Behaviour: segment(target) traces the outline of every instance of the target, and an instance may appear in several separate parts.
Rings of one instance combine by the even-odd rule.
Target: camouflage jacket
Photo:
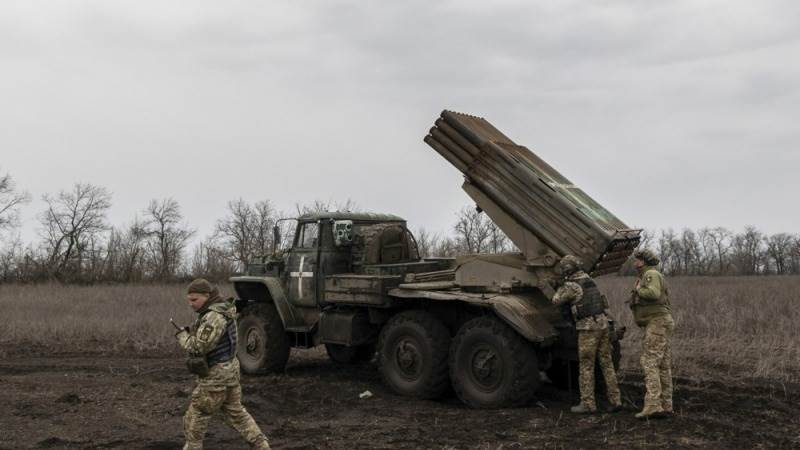
[[[642,268],[633,291],[633,302],[631,306],[635,322],[638,326],[643,327],[647,325],[652,319],[667,315],[671,315],[669,301],[669,290],[666,281],[661,273],[653,267],[647,266]]]
[[[574,318],[575,316],[574,304],[581,300],[583,296],[583,290],[577,281],[590,276],[583,271],[578,271],[566,277],[566,280],[563,285],[559,287],[552,299],[553,304],[558,306],[566,304],[570,305],[571,312]],[[608,328],[608,316],[604,313],[576,320],[576,330],[600,330]]]
[[[228,321],[237,319],[235,307],[231,302],[216,297],[209,299],[207,304],[198,313],[198,318],[189,331],[182,331],[176,335],[179,345],[190,354],[197,355],[205,355],[214,349],[218,341],[225,334]],[[240,374],[238,358],[234,356],[232,360],[222,363],[216,364],[210,367],[208,376],[202,377],[197,377],[197,383],[208,386],[234,386],[239,384]]]

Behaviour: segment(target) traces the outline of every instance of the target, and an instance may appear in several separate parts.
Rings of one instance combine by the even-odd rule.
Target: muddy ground
[[[536,401],[527,408],[487,411],[465,409],[454,397],[440,401],[419,401],[395,396],[382,385],[375,365],[337,367],[321,355],[294,357],[284,375],[244,379],[245,404],[270,438],[272,446],[279,449],[488,448],[800,448],[800,386],[764,381],[745,380],[723,383],[717,381],[677,379],[675,418],[641,423],[632,417],[642,398],[642,379],[634,374],[623,374],[622,390],[627,409],[621,413],[577,416],[568,413],[573,395],[544,385]],[[188,400],[191,380],[178,358],[119,358],[78,356],[62,357],[7,357],[0,361],[0,449],[51,448],[178,449],[182,444],[181,418]],[[206,449],[247,449],[238,436],[217,419],[208,430]],[[359,394],[369,389],[375,396],[359,400]]]

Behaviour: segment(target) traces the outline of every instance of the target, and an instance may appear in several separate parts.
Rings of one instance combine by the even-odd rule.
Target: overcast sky
[[[414,229],[450,230],[457,210],[469,203],[457,171],[421,141],[443,108],[484,116],[521,145],[529,147],[632,227],[652,228],[721,225],[736,229],[751,223],[769,232],[800,232],[800,212],[794,197],[800,190],[800,25],[799,1],[547,1],[142,1],[38,1],[0,2],[0,172],[8,172],[35,200],[23,208],[24,237],[34,239],[43,194],[65,189],[78,181],[104,186],[114,194],[110,223],[124,226],[154,198],[174,197],[201,237],[208,235],[230,199],[270,200],[279,208],[290,212],[298,202],[351,199],[364,209],[403,215]]]

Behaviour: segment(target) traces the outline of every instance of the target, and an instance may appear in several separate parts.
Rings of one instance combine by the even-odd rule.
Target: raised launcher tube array
[[[475,202],[506,234],[522,252],[529,267],[548,267],[554,265],[562,255],[572,254],[582,258],[587,269],[594,276],[617,272],[639,243],[641,230],[629,229],[625,224],[528,149],[516,144],[483,118],[444,110],[424,141],[464,174],[465,181],[462,187]]]

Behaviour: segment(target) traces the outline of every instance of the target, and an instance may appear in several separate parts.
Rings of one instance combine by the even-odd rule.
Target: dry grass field
[[[670,279],[676,331],[673,343],[676,376],[700,376],[711,370],[716,374],[794,381],[800,380],[800,277],[687,277]],[[131,285],[63,286],[48,284],[44,285],[0,285],[0,309],[4,312],[0,325],[0,354],[39,353],[47,354],[82,353],[122,354],[139,353],[172,355],[178,353],[168,319],[173,316],[178,323],[189,324],[194,316],[183,300],[183,285]],[[630,330],[625,340],[624,367],[636,367],[640,330],[631,322],[631,314],[623,303],[633,282],[633,278],[607,277],[599,280],[611,303],[615,318]],[[222,286],[222,295],[233,295],[231,286]]]
[[[798,336],[800,277],[717,278],[682,278],[670,280],[677,328],[674,340],[675,416],[665,421],[641,422],[632,417],[641,405],[643,386],[638,362],[640,335],[623,303],[633,279],[609,277],[601,280],[620,322],[630,330],[624,341],[621,383],[625,412],[578,416],[568,413],[576,395],[544,384],[529,407],[489,411],[467,409],[453,397],[434,402],[397,397],[384,386],[374,365],[348,366],[332,364],[321,350],[295,352],[284,374],[242,379],[246,405],[277,448],[308,449],[390,449],[647,448],[800,448],[800,421],[795,412],[800,395],[800,340]],[[78,286],[41,285],[37,286],[0,286],[0,405],[0,450],[30,448],[87,449],[178,449],[183,444],[181,419],[192,384],[175,343],[169,317],[186,324],[193,318],[180,285]],[[245,449],[245,443],[219,420],[208,430],[207,448]],[[375,396],[361,400],[359,394],[369,389]],[[223,294],[231,294],[230,286],[223,286]]]
[[[768,277],[686,277],[670,279],[671,301],[676,327],[673,343],[674,370],[676,375],[687,377],[719,376],[766,378],[781,381],[800,381],[800,336],[797,331],[800,320],[800,277],[772,276]],[[631,313],[623,303],[634,282],[633,278],[608,277],[599,280],[611,302],[615,317],[632,332],[625,339],[625,366],[637,365],[641,332],[632,321]]]

